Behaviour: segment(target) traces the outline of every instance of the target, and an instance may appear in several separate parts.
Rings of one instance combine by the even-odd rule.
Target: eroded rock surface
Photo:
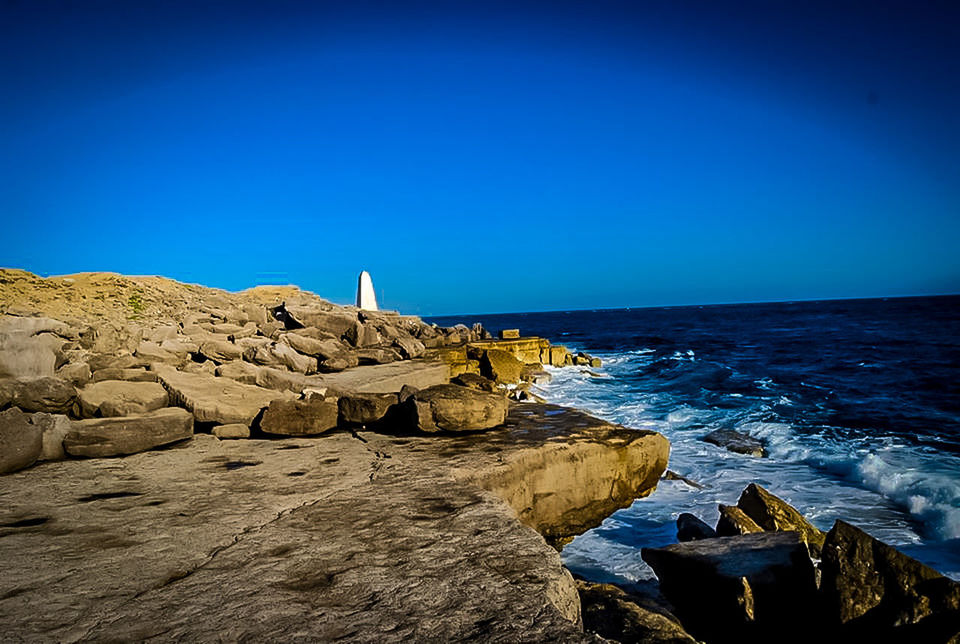
[[[123,458],[47,463],[5,477],[0,492],[0,555],[6,563],[0,582],[0,633],[28,641],[167,640],[454,641],[594,641],[581,630],[578,591],[556,552],[530,526],[559,534],[597,524],[614,508],[608,498],[611,480],[620,480],[637,495],[645,495],[663,472],[667,441],[658,435],[619,428],[574,411],[549,406],[516,405],[502,428],[479,434],[420,437],[337,431],[313,438],[225,441],[204,434],[166,449]],[[568,481],[552,499],[538,487],[547,481]]]

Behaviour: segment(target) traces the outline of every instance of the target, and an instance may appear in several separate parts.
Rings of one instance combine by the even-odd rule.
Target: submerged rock
[[[735,453],[743,454],[758,457],[766,457],[766,451],[762,442],[745,434],[733,430],[723,429],[718,429],[704,436],[702,441],[713,444]]]

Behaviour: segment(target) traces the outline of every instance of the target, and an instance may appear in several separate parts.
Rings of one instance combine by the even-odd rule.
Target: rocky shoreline
[[[864,637],[894,632],[921,641],[956,641],[960,614],[960,586],[841,521],[826,536],[769,491],[751,485],[735,506],[721,506],[721,523],[715,528],[681,514],[678,545],[643,553],[662,581],[648,594],[573,579],[556,552],[568,541],[654,489],[667,467],[669,444],[660,434],[625,428],[537,399],[536,383],[550,377],[541,365],[597,367],[597,359],[511,331],[494,340],[481,326],[440,328],[411,316],[338,306],[293,287],[261,287],[234,294],[159,278],[90,274],[44,279],[22,271],[0,269],[0,546],[7,572],[0,581],[0,629],[13,641],[200,640],[265,639],[383,641],[480,639],[486,641],[756,641]],[[783,621],[804,614],[797,628],[785,632]]]

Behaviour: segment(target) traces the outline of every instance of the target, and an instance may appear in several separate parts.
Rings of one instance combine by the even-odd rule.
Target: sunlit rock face
[[[358,279],[358,283],[356,299],[356,306],[362,310],[377,311],[378,307],[373,286],[371,277],[367,271],[362,271]]]

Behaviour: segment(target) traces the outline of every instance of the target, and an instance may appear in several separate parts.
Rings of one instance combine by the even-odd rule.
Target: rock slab
[[[255,386],[238,383],[228,379],[204,374],[193,374],[181,372],[168,368],[159,368],[158,374],[159,379],[170,395],[171,402],[190,411],[198,422],[211,422],[224,425],[229,424],[242,423],[250,426],[263,409],[275,400],[291,400],[295,397],[291,392],[270,390]]]
[[[74,423],[72,428],[63,441],[64,450],[72,456],[85,457],[105,457],[134,454],[189,438],[193,435],[193,416],[187,411],[177,408],[168,408],[142,415],[117,418],[90,419]]]

